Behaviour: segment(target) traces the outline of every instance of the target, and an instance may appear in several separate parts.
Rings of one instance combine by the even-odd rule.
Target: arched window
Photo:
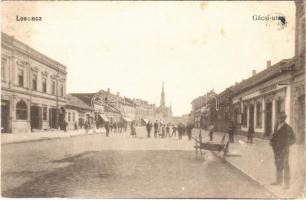
[[[27,120],[27,113],[28,111],[27,112],[27,108],[28,110],[27,105],[24,100],[21,100],[17,102],[16,107],[16,119],[19,120]]]

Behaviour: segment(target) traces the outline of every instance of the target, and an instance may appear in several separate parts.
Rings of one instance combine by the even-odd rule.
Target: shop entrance
[[[30,121],[31,126],[31,130],[36,129],[40,129],[42,128],[41,111],[41,107],[37,106],[31,106],[30,114],[31,118],[31,123]]]
[[[57,128],[56,115],[57,111],[56,113],[56,108],[50,108],[49,111],[49,127],[55,129]]]
[[[272,133],[272,102],[267,102],[265,108],[266,106],[265,119],[265,135],[268,136]]]
[[[10,116],[9,109],[9,101],[2,100],[1,103],[1,133],[8,133],[9,131],[9,120],[10,122],[9,117]]]

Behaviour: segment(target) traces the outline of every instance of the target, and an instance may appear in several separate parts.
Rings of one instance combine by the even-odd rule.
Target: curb
[[[1,143],[1,146],[9,145],[14,144],[26,143],[35,142],[39,142],[48,140],[52,140],[61,139],[77,137],[84,136],[100,134],[105,133],[103,132],[97,132],[95,133],[87,133],[75,135],[71,135],[64,137],[46,137],[34,139],[26,140],[16,141],[4,143]]]
[[[272,198],[282,198],[269,189],[263,184],[238,167],[230,162],[231,161],[226,160],[221,157],[215,152],[211,151],[214,156],[221,160],[225,163],[230,167],[241,174],[245,177],[250,181],[254,183],[259,187],[263,188],[268,194],[272,196]]]

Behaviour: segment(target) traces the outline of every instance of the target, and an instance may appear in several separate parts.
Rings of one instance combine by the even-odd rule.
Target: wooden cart
[[[225,141],[226,137],[226,135],[225,133],[220,142],[220,143],[213,142],[207,141],[209,142],[202,142],[201,133],[200,136],[198,138],[192,137],[195,141],[195,147],[194,145],[195,151],[196,158],[200,152],[201,156],[203,153],[202,149],[203,150],[212,151],[223,152],[223,157],[225,160],[226,155],[228,151],[229,145],[229,140]]]

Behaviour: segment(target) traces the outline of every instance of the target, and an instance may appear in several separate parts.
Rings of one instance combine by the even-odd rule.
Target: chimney
[[[120,96],[120,94],[121,93],[117,92],[117,96]]]
[[[271,60],[268,60],[267,63],[267,68],[271,67]]]
[[[252,70],[252,76],[256,75],[256,70]]]
[[[110,88],[107,88],[107,92],[110,93]]]

